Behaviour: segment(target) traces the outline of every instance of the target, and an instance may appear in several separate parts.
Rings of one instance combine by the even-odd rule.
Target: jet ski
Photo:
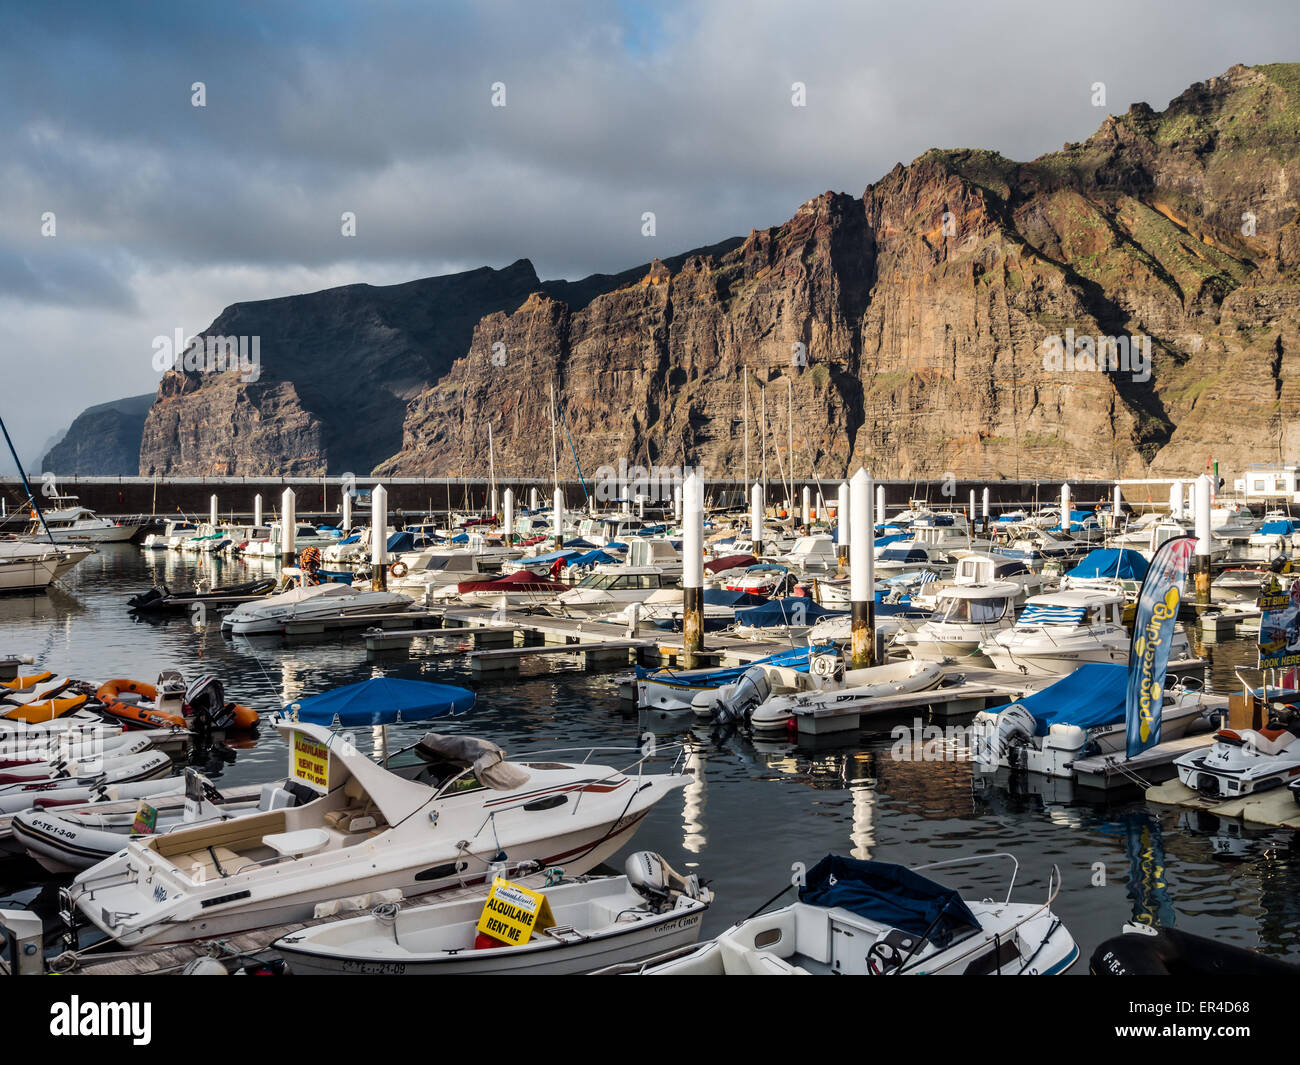
[[[1300,712],[1286,707],[1271,706],[1267,726],[1259,730],[1223,728],[1218,732],[1210,749],[1187,752],[1174,760],[1180,781],[1186,786],[1210,797],[1234,798],[1284,785],[1300,775]]]

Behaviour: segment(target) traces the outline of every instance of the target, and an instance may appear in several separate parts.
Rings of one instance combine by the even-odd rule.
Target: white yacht
[[[1020,585],[1008,582],[985,584],[954,584],[939,591],[934,617],[918,625],[914,631],[898,633],[894,645],[907,649],[913,658],[927,660],[955,658],[971,665],[987,666],[991,663],[980,647],[1014,624],[1015,602],[1022,590]]]
[[[280,721],[276,725],[288,744],[291,785],[320,796],[301,805],[275,804],[266,812],[134,839],[111,858],[79,874],[62,895],[68,913],[77,911],[122,947],[175,943],[311,919],[319,905],[367,896],[371,905],[490,879],[495,864],[559,866],[576,876],[598,865],[625,845],[652,805],[691,779],[681,773],[652,774],[549,760],[514,764],[494,744],[464,736],[426,735],[416,750],[428,763],[420,780],[405,778],[370,760],[342,735],[304,722]]]
[[[426,591],[481,578],[485,575],[479,564],[479,556],[471,550],[454,550],[436,547],[401,554],[389,566],[388,587],[406,592],[421,599]]]
[[[184,540],[197,534],[198,528],[194,522],[180,519],[170,519],[165,524],[162,532],[148,534],[144,539],[142,546],[147,550],[162,550],[179,547]]]
[[[576,585],[556,596],[554,601],[545,607],[549,613],[563,617],[598,616],[622,610],[630,603],[643,603],[659,593],[672,592],[677,606],[681,606],[680,579],[666,574],[657,567],[617,564],[613,565],[599,565]]]
[[[93,548],[65,543],[56,544],[16,540],[0,540],[0,592],[41,591],[93,552]]]
[[[1128,665],[1131,637],[1123,622],[1125,598],[1121,591],[1090,590],[1078,589],[1032,597],[1013,626],[980,645],[980,650],[991,659],[997,669],[1034,676],[1061,676],[1088,662]],[[1192,657],[1186,635],[1179,629],[1174,634],[1170,657],[1174,661]]]
[[[28,529],[28,536],[51,540],[57,543],[96,543],[123,542],[131,539],[140,528],[140,524],[122,524],[98,516],[91,510],[78,504],[75,497],[55,497],[55,502],[61,505],[38,516],[33,511],[33,518]]]

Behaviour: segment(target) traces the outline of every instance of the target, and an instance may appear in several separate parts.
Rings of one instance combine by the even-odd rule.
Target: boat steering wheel
[[[873,944],[866,955],[866,961],[869,972],[873,975],[885,975],[901,966],[904,959],[900,951],[892,945],[882,941]]]

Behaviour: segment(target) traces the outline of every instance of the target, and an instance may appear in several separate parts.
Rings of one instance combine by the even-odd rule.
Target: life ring
[[[408,566],[403,562],[398,561],[391,566],[389,571],[391,576],[398,578],[404,577],[408,572]]]

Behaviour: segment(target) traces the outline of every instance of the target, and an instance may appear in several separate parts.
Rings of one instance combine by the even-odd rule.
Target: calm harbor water
[[[158,583],[187,589],[200,571],[227,584],[275,571],[268,562],[213,562],[112,544],[82,563],[45,596],[0,599],[0,652],[33,654],[45,668],[94,681],[122,677],[150,681],[164,668],[180,668],[188,679],[206,671],[224,678],[229,697],[268,713],[295,698],[381,673],[475,687],[479,701],[472,712],[455,720],[390,729],[390,745],[410,742],[429,728],[484,735],[518,757],[558,748],[609,746],[595,761],[619,767],[631,762],[647,730],[661,748],[686,739],[698,746],[696,783],[656,806],[614,867],[633,849],[653,849],[681,870],[697,870],[718,892],[703,933],[710,936],[753,911],[789,882],[792,862],[811,864],[830,851],[909,865],[1007,851],[1020,861],[1017,900],[1043,899],[1053,864],[1060,868],[1064,886],[1054,906],[1085,956],[1131,919],[1153,920],[1274,955],[1300,961],[1300,856],[1293,831],[1246,831],[1238,825],[1145,804],[1135,792],[1102,802],[1055,787],[982,774],[963,760],[899,760],[888,721],[875,733],[825,748],[753,739],[681,719],[628,711],[610,673],[585,674],[555,658],[516,679],[475,682],[463,656],[368,655],[358,634],[293,641],[223,637],[216,623],[198,630],[188,617],[136,622],[126,611],[125,598]],[[255,743],[207,769],[220,785],[272,780],[285,774],[286,748],[273,729],[264,728]],[[45,907],[51,893],[30,864],[0,864],[0,898]],[[1009,862],[992,861],[945,872],[946,881],[979,897],[1004,895]],[[1211,686],[1225,690],[1234,684],[1232,666],[1254,663],[1253,645],[1237,641],[1214,646]]]

